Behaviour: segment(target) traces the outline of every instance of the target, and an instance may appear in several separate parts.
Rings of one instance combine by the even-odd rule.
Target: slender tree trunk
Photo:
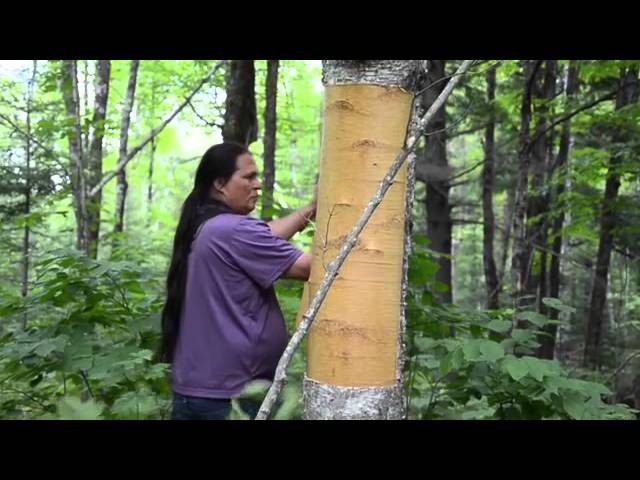
[[[255,69],[253,60],[234,60],[230,62],[226,80],[226,89],[227,95],[225,105],[224,125],[222,129],[223,140],[237,143],[247,146],[256,140],[258,127],[256,112],[255,91]]]
[[[498,284],[499,286],[494,255],[494,233],[495,229],[493,207],[493,191],[495,144],[494,138],[495,120],[495,112],[496,66],[491,66],[486,73],[487,91],[487,100],[490,110],[489,121],[485,131],[484,160],[482,176],[483,235],[483,262],[487,293],[487,309],[499,309]]]
[[[83,108],[82,118],[88,118],[88,93],[89,75],[88,68],[89,62],[85,60],[83,63],[83,77],[84,95],[83,102],[84,110]],[[83,147],[85,152],[89,152],[89,130],[88,128],[84,135],[84,142]]]
[[[551,131],[543,134],[549,124],[549,109],[547,102],[551,100],[555,94],[557,60],[544,60],[544,76],[540,66],[540,80],[534,79],[532,83],[532,96],[540,102],[537,108],[535,136],[536,140],[530,145],[532,156],[532,178],[527,211],[526,245],[528,250],[529,264],[528,272],[525,283],[525,297],[530,298],[537,298],[539,304],[541,296],[539,292],[540,287],[545,288],[546,282],[542,275],[546,275],[545,252],[546,222],[544,216],[548,210],[546,188],[544,180],[547,169],[552,163],[549,159]],[[539,272],[534,271],[536,255],[539,260]]]
[[[553,174],[551,170],[554,162],[554,156],[553,152],[554,146],[554,128],[548,132],[546,169],[547,177],[547,184],[543,187],[541,208],[540,215],[540,239],[537,243],[543,247],[538,247],[540,271],[538,276],[537,297],[537,309],[540,314],[547,315],[547,306],[543,303],[543,299],[548,296],[548,278],[547,274],[548,264],[548,237],[549,223],[548,219],[550,202],[550,196],[547,190]]]
[[[430,240],[430,248],[440,255],[438,259],[439,268],[435,276],[435,280],[447,286],[447,291],[435,293],[441,303],[452,303],[453,294],[452,283],[451,255],[452,251],[452,231],[451,208],[449,204],[449,182],[450,170],[448,165],[446,147],[446,104],[438,111],[426,133],[426,141],[425,154],[423,162],[427,169],[426,195],[426,213],[427,235]],[[430,60],[427,75],[427,85],[433,85],[424,92],[421,99],[423,108],[425,112],[446,86],[447,81],[444,81],[446,60]]]
[[[267,60],[267,67],[266,90],[266,102],[264,118],[264,150],[263,159],[264,163],[263,170],[262,207],[261,218],[266,221],[271,221],[273,214],[273,195],[275,179],[275,158],[276,136],[276,123],[277,119],[276,115],[278,72],[279,60]]]
[[[306,419],[385,419],[402,417],[403,401],[400,362],[400,334],[401,284],[405,226],[406,168],[402,168],[337,275],[335,288],[330,289],[310,330],[307,373],[304,383],[304,411]],[[328,267],[326,263],[335,257],[403,145],[409,121],[419,64],[415,61],[353,61],[324,61],[323,81],[325,85],[324,130],[321,155],[317,225],[313,248],[313,262],[309,284],[309,299],[314,297]],[[386,279],[382,283],[374,279]]]
[[[516,192],[516,188],[510,187],[512,188],[507,188],[507,197],[503,209],[503,229],[504,231],[502,237],[502,254],[500,262],[500,269],[499,278],[501,283],[502,283],[506,273],[506,268],[509,250],[512,229],[514,218],[514,211]]]
[[[571,141],[571,119],[563,121],[558,154],[556,162],[556,168],[558,175],[553,192],[551,204],[558,208],[558,212],[553,221],[551,237],[552,241],[552,251],[549,276],[549,297],[560,298],[560,284],[562,245],[563,240],[562,231],[565,217],[564,210],[565,204],[562,199],[565,189],[566,168],[568,163]],[[539,357],[547,359],[553,359],[557,332],[557,325],[544,326],[543,330],[547,335],[540,336],[539,341],[541,345],[538,352]],[[571,98],[578,90],[578,73],[574,60],[569,64],[565,91],[567,98]],[[549,308],[548,315],[554,321],[558,318],[558,310]]]
[[[33,87],[35,80],[37,69],[37,61],[34,59],[32,75],[28,85],[27,100],[26,123],[26,132],[25,155],[26,159],[25,178],[25,206],[24,210],[25,216],[25,220],[23,239],[23,255],[22,270],[21,293],[23,301],[28,294],[30,261],[31,256],[29,216],[31,212],[31,193],[32,188],[31,181],[31,118],[33,94]],[[25,330],[28,322],[28,311],[25,309],[22,320],[22,329]]]
[[[114,170],[103,177],[88,193],[88,197],[93,197],[100,193],[104,186],[118,174],[137,154],[145,148],[147,144],[163,131],[163,130],[184,108],[201,88],[212,78],[224,62],[219,62],[208,72],[206,76],[201,79],[194,89],[174,111],[146,136],[142,141],[132,148],[128,148],[128,152],[125,159],[118,162]]]
[[[77,66],[76,61],[62,61],[62,91],[68,123],[67,133],[69,149],[71,180],[74,199],[74,209],[76,220],[76,246],[79,250],[87,252],[89,234],[88,233],[88,218],[86,202],[86,188],[84,172],[85,165],[81,131],[77,73]]]
[[[539,121],[547,133],[543,134],[545,150],[542,165],[542,183],[538,189],[535,216],[539,217],[536,223],[538,230],[531,242],[542,246],[538,248],[540,271],[537,279],[537,310],[543,314],[547,314],[547,309],[542,300],[548,296],[548,280],[547,276],[548,260],[548,240],[550,201],[549,187],[554,167],[554,154],[555,128],[547,128],[553,121],[553,112],[549,110],[549,105],[545,103],[541,109],[541,117]],[[550,103],[555,96],[557,77],[557,60],[547,60],[542,94],[544,101]],[[545,174],[548,180],[545,184]]]
[[[619,169],[622,162],[622,157],[614,152],[609,158],[609,163],[604,196],[601,209],[600,236],[595,270],[590,299],[590,306],[584,350],[583,366],[587,368],[596,369],[600,366],[604,308],[606,300],[609,265],[614,238],[613,233],[616,223],[616,217],[615,206],[620,185],[620,173]],[[616,110],[620,110],[626,106],[637,101],[638,81],[638,71],[634,69],[629,69],[621,75],[620,81],[627,84],[618,94],[616,100]],[[612,136],[615,150],[629,138],[622,132],[614,132]]]
[[[524,80],[521,110],[520,135],[519,168],[514,211],[513,228],[512,263],[512,292],[516,311],[526,306],[524,302],[526,281],[529,268],[530,248],[527,244],[526,225],[526,214],[528,209],[529,189],[529,172],[531,157],[529,148],[532,94],[533,85],[541,61],[525,60],[524,65]]]
[[[103,144],[107,111],[111,66],[111,60],[98,60],[95,64],[96,77],[95,88],[94,108],[92,121],[93,131],[90,147],[87,169],[87,191],[91,190],[100,180],[102,176]],[[88,244],[87,254],[92,258],[97,258],[100,227],[101,193],[87,200],[88,228]]]
[[[147,199],[148,203],[149,213],[151,212],[151,205],[153,201],[153,181],[154,165],[154,161],[156,146],[156,141],[154,136],[151,141],[151,145],[149,161],[148,178],[148,186]],[[151,92],[151,111],[152,125],[155,121],[155,92],[156,88],[155,83],[152,79]]]
[[[127,157],[127,148],[131,114],[134,104],[138,70],[140,61],[138,60],[131,60],[126,100],[122,110],[119,151],[119,162],[124,161]],[[126,167],[121,170],[117,176],[116,220],[114,227],[114,234],[123,233],[126,198],[128,188],[128,184],[126,176]],[[116,248],[118,244],[117,235],[114,238],[113,247]]]

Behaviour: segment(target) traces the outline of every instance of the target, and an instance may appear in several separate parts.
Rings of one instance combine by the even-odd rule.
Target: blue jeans
[[[171,420],[226,420],[231,412],[232,408],[230,399],[215,399],[187,396],[174,392],[173,393],[172,411]],[[261,404],[254,400],[244,399],[239,399],[238,402],[241,409],[245,413],[253,420],[257,414]]]

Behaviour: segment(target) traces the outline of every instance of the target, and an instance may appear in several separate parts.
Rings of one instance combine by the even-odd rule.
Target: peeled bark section
[[[406,165],[401,170],[340,270],[310,330],[308,348],[308,365],[305,383],[305,418],[402,418],[401,380],[398,375],[402,264],[405,234]],[[383,67],[377,60],[368,66],[359,61],[325,62],[324,126],[320,165],[319,191],[311,277],[309,281],[308,298],[313,298],[331,261],[335,258],[349,233],[374,194],[404,143],[411,112],[413,94],[398,85],[408,85],[415,81],[415,61],[389,62],[391,69],[376,77],[375,70]],[[404,64],[404,70],[397,70],[395,63]],[[360,83],[364,78],[373,83]]]

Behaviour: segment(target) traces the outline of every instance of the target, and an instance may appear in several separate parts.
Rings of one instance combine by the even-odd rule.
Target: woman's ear
[[[224,195],[224,191],[222,190],[224,187],[225,183],[220,179],[215,179],[213,183],[213,187],[215,192],[219,194]]]

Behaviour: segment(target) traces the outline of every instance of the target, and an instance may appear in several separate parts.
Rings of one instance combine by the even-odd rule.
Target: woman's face
[[[218,192],[219,197],[233,212],[241,214],[248,214],[255,209],[256,203],[261,185],[257,175],[257,168],[255,162],[249,153],[244,153],[237,158],[236,163],[236,170],[226,184],[222,185],[216,181],[215,186]]]

